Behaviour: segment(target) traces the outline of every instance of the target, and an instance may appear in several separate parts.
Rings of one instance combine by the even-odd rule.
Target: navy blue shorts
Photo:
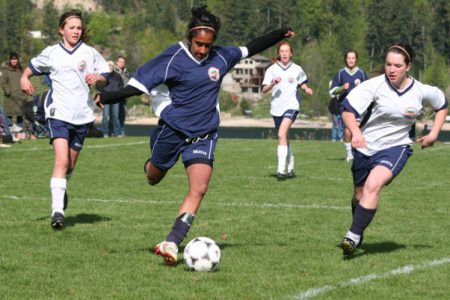
[[[162,122],[161,122],[153,132],[150,140],[151,156],[150,160],[155,167],[162,170],[169,170],[176,162],[181,154],[185,167],[195,163],[201,163],[213,166],[214,156],[214,151],[218,140],[218,136],[217,132],[213,132],[194,138],[189,138],[182,133],[173,129]]]
[[[90,124],[76,125],[69,123],[56,119],[51,119],[47,119],[47,123],[50,133],[50,144],[52,144],[53,140],[57,138],[62,138],[68,140],[70,148],[78,152],[82,150],[84,140],[87,134]]]
[[[355,186],[363,186],[371,170],[376,166],[380,165],[385,167],[389,169],[392,173],[394,178],[399,174],[406,164],[408,159],[411,155],[413,151],[410,146],[397,146],[380,151],[372,156],[366,156],[357,150],[353,149],[353,153],[354,157],[352,168],[353,177],[353,181]]]
[[[275,128],[278,129],[280,128],[281,123],[284,118],[288,118],[292,120],[293,123],[296,119],[300,111],[292,109],[284,112],[285,113],[281,116],[273,116],[273,119],[275,124]]]

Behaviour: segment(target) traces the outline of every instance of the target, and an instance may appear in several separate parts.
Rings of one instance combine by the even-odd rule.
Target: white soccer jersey
[[[357,150],[366,155],[370,156],[382,150],[396,146],[413,144],[413,141],[409,131],[415,123],[417,118],[422,112],[423,104],[430,105],[435,111],[446,107],[447,103],[443,92],[437,88],[429,85],[424,84],[414,79],[410,85],[402,91],[400,91],[390,84],[388,78],[383,74],[372,79],[365,81],[351,91],[344,102],[344,106],[348,108],[348,103],[359,115],[364,115],[369,106],[373,101],[373,107],[370,117],[365,125],[361,129],[367,143],[367,148],[363,149],[358,148]]]
[[[307,76],[300,66],[292,62],[286,67],[281,64],[281,62],[277,62],[269,67],[266,71],[262,85],[269,85],[275,77],[281,77],[281,81],[272,88],[272,99],[270,112],[272,116],[281,116],[289,109],[299,110],[299,105],[301,100],[299,91],[298,90],[298,86],[307,82]]]
[[[86,74],[100,74],[109,73],[109,67],[106,61],[98,51],[81,41],[75,48],[70,50],[66,49],[62,43],[47,47],[36,57],[31,60],[30,65],[34,75],[40,75],[49,74],[51,81],[51,88],[45,100],[45,108],[46,118],[58,119],[75,125],[86,124],[95,120],[94,107],[89,87],[85,80]]]

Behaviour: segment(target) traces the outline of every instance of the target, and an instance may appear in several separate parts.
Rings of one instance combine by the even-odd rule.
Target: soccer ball
[[[215,241],[207,237],[196,237],[187,244],[184,250],[184,259],[187,269],[191,270],[208,272],[217,269],[220,260],[221,254],[220,248],[218,246]]]

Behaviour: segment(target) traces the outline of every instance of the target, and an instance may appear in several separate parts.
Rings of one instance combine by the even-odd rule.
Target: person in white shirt
[[[62,39],[58,44],[45,48],[37,57],[33,58],[21,77],[21,89],[31,96],[34,92],[34,88],[29,78],[33,75],[49,75],[51,82],[51,88],[46,97],[44,106],[47,123],[50,130],[50,142],[53,146],[55,157],[52,177],[50,183],[52,198],[52,208],[51,227],[55,229],[64,229],[64,210],[67,206],[68,199],[66,191],[67,187],[67,182],[74,169],[90,125],[95,120],[94,109],[95,105],[90,95],[90,86],[96,84],[105,85],[106,81],[105,77],[109,70],[107,62],[97,50],[85,44],[87,38],[85,27],[80,10],[70,10],[61,15],[59,22],[59,32]]]
[[[353,222],[340,246],[344,255],[353,255],[358,247],[362,242],[364,230],[371,222],[376,212],[381,189],[392,181],[402,170],[412,152],[410,145],[415,141],[415,124],[417,117],[422,113],[423,105],[426,104],[436,111],[433,125],[430,132],[417,140],[423,149],[434,144],[443,125],[448,111],[448,102],[441,90],[436,87],[424,84],[416,80],[407,74],[411,67],[414,54],[410,46],[402,43],[396,43],[386,50],[385,74],[376,77],[363,82],[352,90],[343,103],[343,119],[347,128],[351,131],[353,152],[354,158],[352,168],[354,187],[354,193],[352,201]],[[361,124],[357,122],[357,117],[361,117]]]
[[[278,130],[278,146],[277,150],[278,158],[277,178],[281,180],[294,177],[294,156],[289,141],[289,130],[298,116],[301,99],[301,96],[298,87],[303,90],[309,95],[313,95],[313,90],[307,85],[308,81],[307,76],[301,67],[292,61],[293,50],[291,46],[288,42],[282,42],[278,45],[277,52],[278,54],[276,62],[268,68],[263,79],[262,88],[263,94],[272,90],[272,97],[270,113],[273,117],[276,129]]]

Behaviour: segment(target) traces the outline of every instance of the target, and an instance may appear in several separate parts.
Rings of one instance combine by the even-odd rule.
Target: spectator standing
[[[119,109],[120,103],[115,103],[113,104],[106,104],[103,109],[102,113],[102,117],[101,130],[104,137],[114,136],[117,137],[122,137],[122,129],[121,124],[119,118]],[[110,72],[107,77],[108,84],[101,89],[101,90],[114,92],[124,86],[122,76],[114,70],[114,62],[108,61]]]
[[[8,63],[2,70],[1,83],[1,87],[3,91],[5,97],[4,104],[4,111],[6,115],[10,120],[13,131],[20,131],[18,127],[22,126],[24,113],[23,112],[23,108],[27,98],[27,94],[22,91],[20,87],[20,79],[22,75],[23,68],[20,62],[19,56],[17,52],[11,51],[9,55],[9,59]]]
[[[119,74],[121,75],[124,87],[128,82],[131,76],[126,67],[126,60],[125,56],[119,55],[116,60],[115,65],[115,71]],[[119,103],[119,120],[121,129],[121,133],[120,136],[125,136],[125,122],[127,114],[127,106],[126,99],[122,99]]]

